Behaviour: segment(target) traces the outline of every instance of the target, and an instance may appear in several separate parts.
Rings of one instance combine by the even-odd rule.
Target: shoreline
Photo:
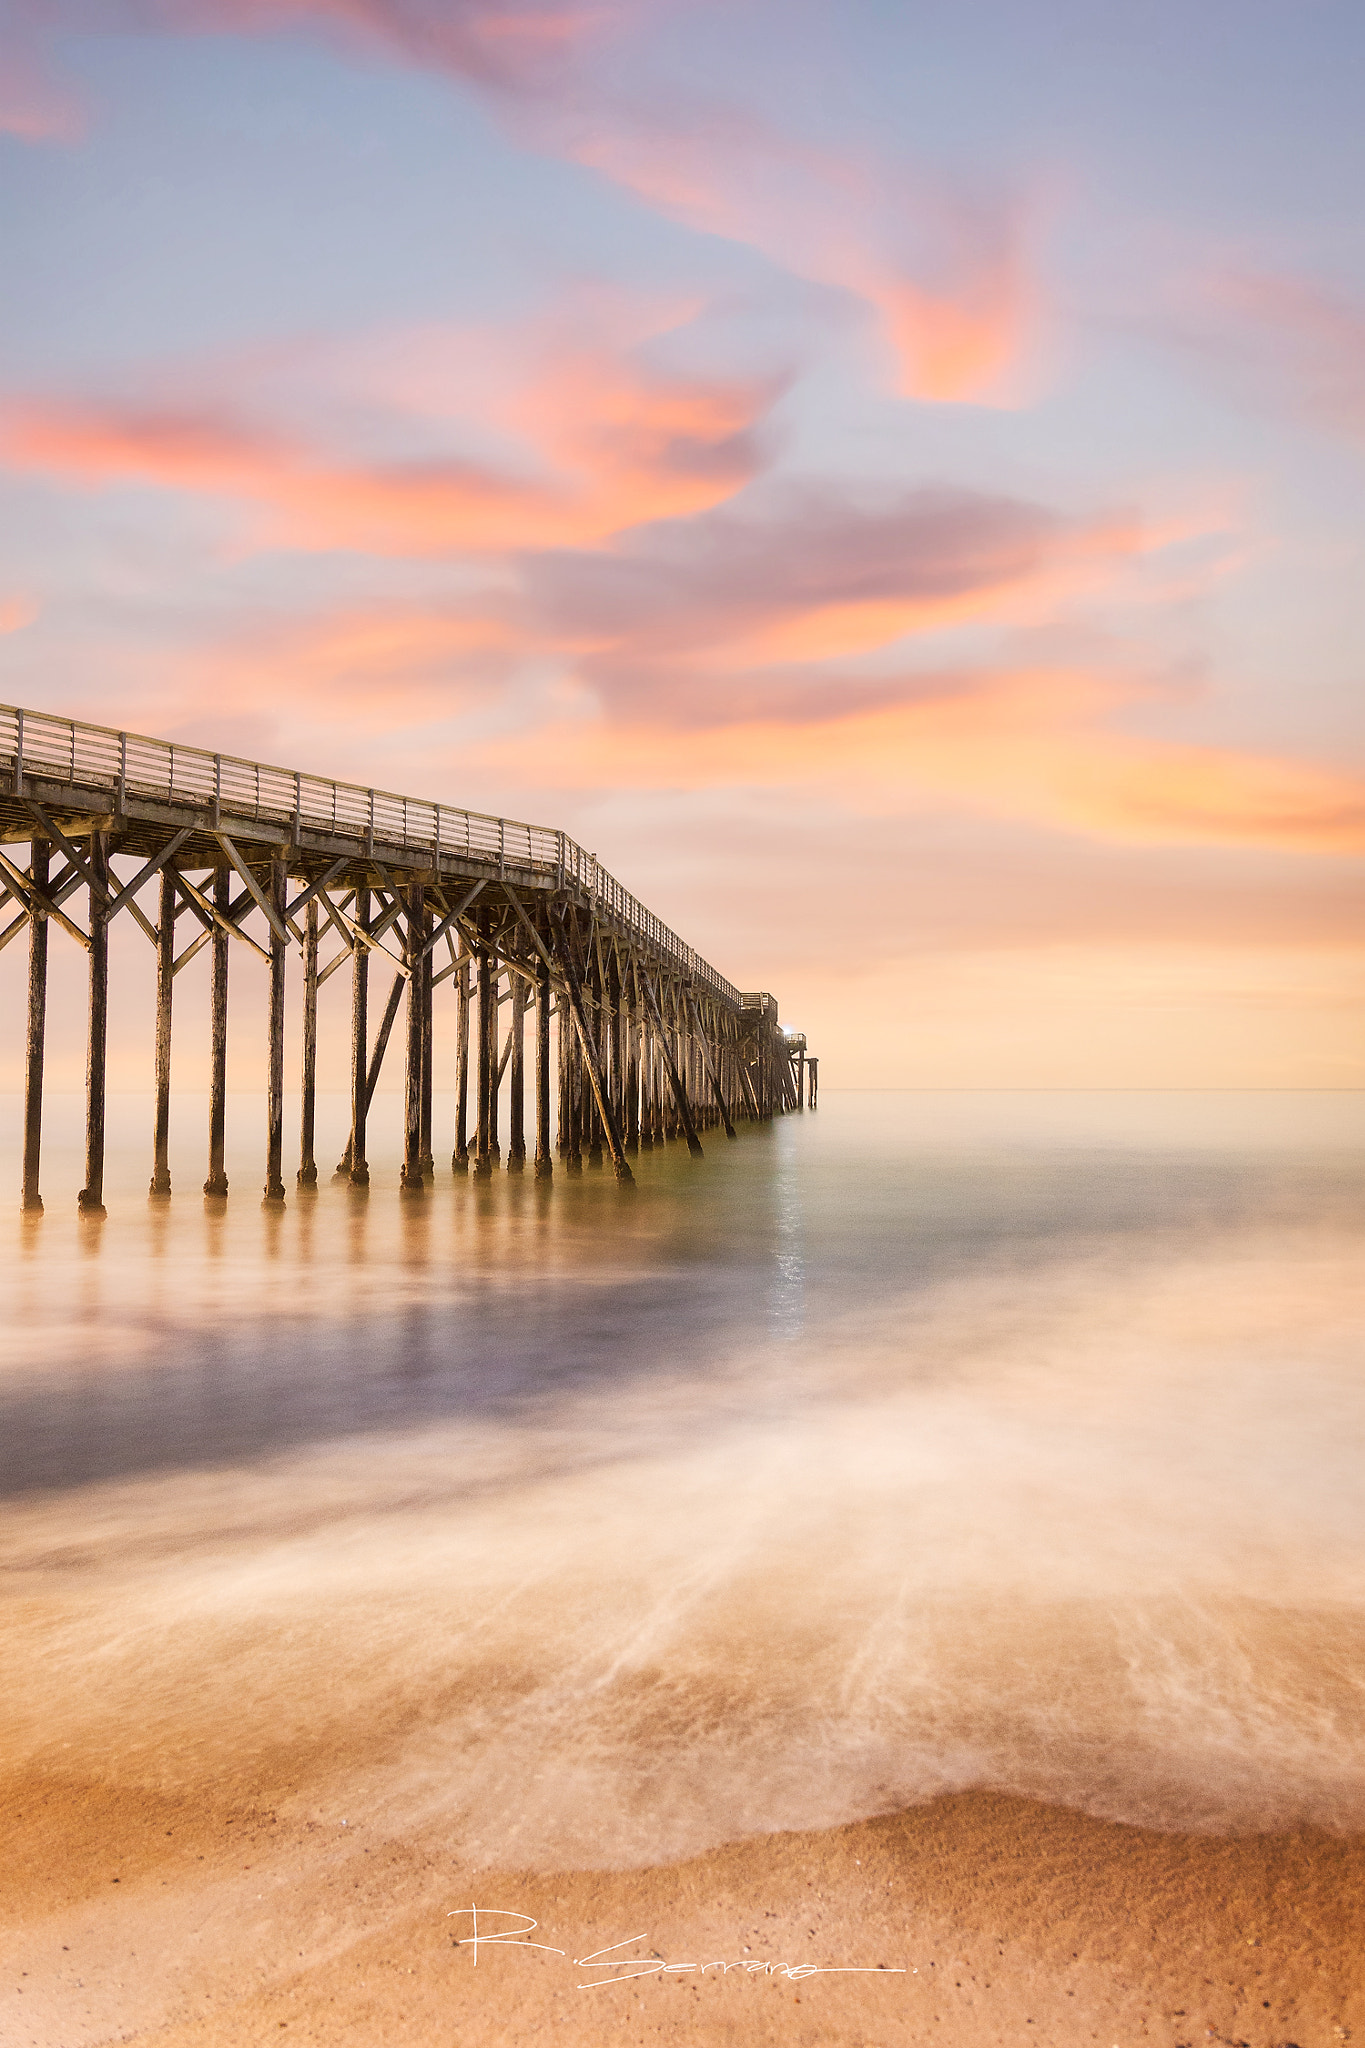
[[[368,2048],[551,2040],[582,2048],[608,2040],[888,2047],[931,2039],[952,2048],[1026,2040],[1119,2048],[1144,2040],[1182,2048],[1330,2048],[1365,2035],[1365,1836],[1306,1827],[1263,1835],[1162,1834],[999,1793],[974,1790],[843,1828],[747,1838],[677,1864],[614,1871],[471,1871],[435,1833],[394,1835],[361,1818],[342,1826],[48,1776],[5,1787],[10,1972],[3,2037],[38,2048],[85,2048],[116,2039],[176,2048],[228,2048],[269,2038]],[[606,1986],[574,1962],[615,1946],[651,1973]],[[489,1926],[547,1945],[536,1949],[489,1941]],[[477,1950],[470,1941],[472,1906],[484,1913]]]

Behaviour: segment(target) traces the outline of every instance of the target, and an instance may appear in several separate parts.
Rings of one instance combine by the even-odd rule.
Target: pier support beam
[[[502,969],[495,957],[491,964],[491,1020],[489,1044],[490,1074],[488,1116],[488,1150],[491,1166],[495,1169],[501,1164],[501,1151],[499,1139],[500,1109],[500,1092],[507,1055],[510,1051],[510,1040],[501,1059],[499,1055],[499,1023],[501,1008],[501,991]]]
[[[550,1136],[550,1020],[551,994],[548,965],[542,960],[537,963],[536,1002],[536,1135],[535,1178],[550,1179],[554,1173]]]
[[[667,1075],[671,1086],[678,1119],[687,1142],[690,1155],[698,1159],[703,1157],[703,1149],[697,1136],[685,1088],[661,1014],[653,986],[648,977],[643,977],[646,1000],[653,1017]]]
[[[720,1073],[713,1055],[711,1044],[695,999],[691,998],[691,1009],[696,1028],[701,1058],[711,1084],[716,1108],[728,1139],[733,1140],[737,1137],[725,1099]]]
[[[478,982],[477,1047],[477,1117],[474,1173],[477,1178],[490,1178],[494,1163],[491,1150],[492,1134],[492,1098],[495,1085],[497,1010],[496,981],[492,957],[486,946],[480,945],[477,952]]]
[[[432,1148],[433,1120],[434,962],[430,948],[432,914],[424,911],[421,932],[421,957],[418,971],[421,983],[421,1044],[422,1068],[420,1110],[420,1163],[424,1180],[434,1180],[434,1160]]]
[[[284,1069],[285,938],[271,926],[270,940],[269,1003],[268,1014],[267,1147],[266,1179],[263,1194],[265,1204],[282,1204],[286,1198],[282,1176]],[[287,900],[287,863],[277,856],[271,860],[270,902],[282,923]]]
[[[225,1107],[228,1003],[229,935],[221,924],[215,924],[212,935],[210,1086],[209,1135],[209,1168],[203,1191],[209,1197],[225,1197],[229,1186],[225,1172]],[[226,917],[230,897],[231,869],[219,864],[214,875],[214,905],[221,916]]]
[[[423,977],[421,956],[425,924],[425,892],[421,884],[413,884],[408,888],[406,910],[408,963],[404,1107],[404,1148],[400,1185],[405,1194],[421,1194],[426,1191],[421,1152],[423,1037]]]
[[[304,994],[302,1040],[302,1068],[300,1110],[300,1165],[296,1181],[300,1188],[316,1188],[318,1180],[315,1146],[318,973],[318,903],[315,897],[307,903],[304,948]]]
[[[627,977],[622,993],[623,1084],[625,1093],[624,1140],[627,1156],[639,1155],[641,1130],[640,1101],[640,1038],[638,1002],[631,980]]]
[[[359,934],[369,930],[371,893],[367,885],[356,890],[355,915],[356,934],[353,940],[352,987],[352,1129],[349,1161],[342,1161],[352,1186],[369,1186],[369,1173],[366,1152],[368,1099],[367,1076],[368,1038],[368,988],[369,950]]]
[[[89,865],[93,879],[89,891],[89,997],[86,1093],[85,1185],[78,1195],[78,1208],[83,1215],[101,1219],[106,1213],[103,1197],[105,1140],[108,973],[108,834],[96,831],[89,836]]]
[[[625,1154],[594,1040],[586,1014],[572,946],[565,927],[561,924],[556,937],[571,1012],[589,1074],[593,1095],[611,1156],[616,1178],[622,1183],[633,1184],[633,1175]]]
[[[40,1191],[40,1168],[48,946],[48,923],[35,898],[47,890],[51,849],[47,840],[35,839],[31,845],[30,870],[34,892],[29,924],[29,965],[25,1079],[22,1207],[25,1212],[42,1213],[44,1206]]]
[[[526,1001],[526,985],[518,974],[511,977],[512,1000],[509,1118],[508,1172],[523,1172],[526,1154],[524,1121],[525,1091],[524,1035]]]
[[[470,977],[469,962],[465,958],[456,968],[457,1016],[457,1078],[454,1147],[452,1158],[452,1173],[467,1174],[469,1170],[468,1128],[470,1043]]]
[[[176,896],[174,872],[168,864],[161,869],[157,937],[157,990],[156,994],[154,1164],[148,1194],[153,1198],[167,1198],[171,1192],[169,1158],[172,1022]]]

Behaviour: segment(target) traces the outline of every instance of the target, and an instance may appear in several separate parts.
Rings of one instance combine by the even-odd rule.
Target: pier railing
[[[435,865],[443,855],[531,872],[547,886],[577,888],[606,914],[737,1010],[742,1006],[741,992],[617,881],[590,853],[562,831],[427,801],[17,707],[0,705],[0,767],[11,770],[15,794],[22,794],[28,776],[110,793],[113,809],[120,810],[126,795],[210,808],[215,820],[223,813],[354,840],[372,848],[376,842],[410,851],[431,851]]]

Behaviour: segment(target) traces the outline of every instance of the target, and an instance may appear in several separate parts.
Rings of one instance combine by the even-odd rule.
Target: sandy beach
[[[963,1794],[840,1830],[749,1838],[680,1864],[629,1871],[470,1872],[436,1835],[391,1836],[363,1823],[286,1821],[261,1808],[219,1809],[38,1776],[5,1787],[7,1970],[2,2037],[17,2048],[85,2048],[112,2041],[223,2048],[286,2038],[321,2044],[472,2044],[531,2041],[822,2044],[962,2043],[1245,2044],[1245,2048],[1331,2048],[1365,2029],[1365,1839],[1312,1829],[1228,1838],[1133,1829],[988,1791]],[[549,1944],[538,1949],[470,1938],[477,1905],[480,1932]],[[618,1970],[578,1962],[602,1950],[629,1960]]]
[[[1,1576],[2,2048],[246,2048],[295,2038],[325,2048],[491,2048],[544,2041],[848,2047],[1047,2042],[1050,2048],[1334,2048],[1365,2037],[1365,1801],[1358,1442],[1362,1311],[1355,1167],[1227,1150],[1202,1179],[1145,1151],[1120,1176],[1109,1155],[943,1154],[929,1174],[895,1130],[869,1172],[870,1114],[802,1170],[803,1269],[794,1277],[764,1155],[743,1147],[702,1208],[670,1157],[632,1229],[603,1240],[592,1181],[548,1213],[509,1184],[478,1204],[449,1189],[422,1208],[293,1206],[264,1246],[258,1212],[121,1207],[71,1289],[74,1224],[16,1237],[17,1315],[0,1340]],[[672,1336],[703,1272],[711,1303],[705,1344]],[[1075,1219],[1114,1185],[1128,1209],[1087,1239]],[[754,1243],[727,1266],[715,1251],[745,1227]]]

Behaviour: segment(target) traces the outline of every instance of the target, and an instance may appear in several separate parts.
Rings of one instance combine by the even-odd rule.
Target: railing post
[[[126,797],[127,745],[127,733],[122,731],[119,735],[119,769],[116,788],[116,813],[122,815],[125,807]]]
[[[214,790],[212,812],[212,822],[215,829],[221,825],[221,780],[222,768],[221,755],[214,754]]]
[[[16,714],[16,754],[13,781],[13,794],[21,797],[24,793],[24,778],[23,769],[25,713],[20,708]]]

